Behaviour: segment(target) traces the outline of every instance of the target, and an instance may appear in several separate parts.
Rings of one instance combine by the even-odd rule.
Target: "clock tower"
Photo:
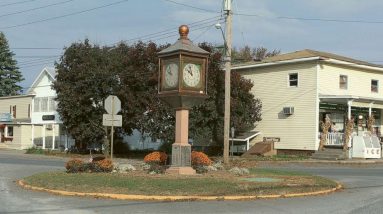
[[[207,97],[207,70],[209,53],[195,45],[188,39],[189,28],[185,25],[180,25],[179,30],[180,38],[174,44],[158,53],[159,61],[159,80],[158,93],[160,98],[174,108],[176,112],[176,130],[175,141],[172,146],[172,163],[167,172],[179,174],[195,174],[195,170],[191,166],[191,147],[188,142],[188,121],[190,108],[203,102]]]

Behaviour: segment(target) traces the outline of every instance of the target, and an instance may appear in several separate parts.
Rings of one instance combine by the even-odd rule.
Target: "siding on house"
[[[10,111],[11,106],[16,106],[16,115],[15,119],[29,119],[31,114],[31,107],[32,99],[34,95],[28,95],[26,96],[16,96],[4,97],[0,97],[0,113],[9,113],[13,114]]]
[[[342,66],[330,64],[321,64],[320,66],[318,90],[318,94],[333,95],[347,95],[376,98],[379,99],[383,99],[383,72],[379,71],[375,71],[364,69],[359,68],[357,69],[349,67]],[[340,75],[346,75],[348,78],[348,89],[339,89],[339,81]],[[378,89],[378,93],[371,92],[371,79],[378,80],[379,87]],[[362,107],[368,107],[368,104],[358,104]],[[381,105],[376,105],[377,108],[381,108]]]
[[[311,150],[317,150],[317,104],[317,66],[316,62],[308,62],[304,63],[300,63],[253,68],[240,71],[244,78],[251,79],[254,85],[251,92],[262,101],[262,121],[256,124],[255,130],[262,132],[259,139],[263,137],[280,137],[280,142],[275,143],[275,149],[282,149]],[[289,87],[288,82],[289,73],[298,73],[298,87]],[[294,107],[294,114],[289,116],[283,114],[283,107]]]
[[[27,149],[33,147],[32,138],[32,126],[30,125],[22,125],[21,127],[20,125],[21,135],[18,137],[20,137],[21,147],[21,149]]]

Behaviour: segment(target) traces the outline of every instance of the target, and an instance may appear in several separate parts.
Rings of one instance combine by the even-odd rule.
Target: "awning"
[[[236,136],[233,138],[229,138],[229,141],[244,142],[246,142],[246,152],[249,148],[249,144],[250,140],[254,138],[258,135],[262,133],[258,131],[251,131],[249,132],[241,133],[240,135]]]

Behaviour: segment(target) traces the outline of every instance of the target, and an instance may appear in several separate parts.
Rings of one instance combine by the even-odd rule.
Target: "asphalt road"
[[[26,155],[19,152],[0,150],[0,213],[117,213],[218,213],[222,214],[227,213],[336,213],[383,213],[383,165],[379,164],[350,166],[338,165],[301,164],[271,165],[266,167],[281,168],[298,171],[304,171],[338,180],[346,185],[346,189],[340,192],[327,195],[307,197],[244,201],[182,202],[127,201],[61,196],[40,192],[25,190],[15,184],[15,180],[39,172],[53,170],[63,170],[64,159],[32,155]]]

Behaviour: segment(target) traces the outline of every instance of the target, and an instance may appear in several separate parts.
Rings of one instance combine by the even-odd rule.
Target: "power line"
[[[74,15],[76,15],[92,11],[103,8],[119,4],[129,1],[130,0],[124,0],[116,2],[108,4],[107,4],[92,8],[80,11],[67,14],[59,16],[51,17],[52,18],[43,19],[35,21],[25,23],[16,25],[8,26],[4,27],[0,27],[0,29],[8,29],[13,28],[20,27],[33,24],[38,23],[49,21],[66,17]]]
[[[34,1],[37,1],[35,0],[25,0],[27,1],[23,1],[11,3],[0,5],[0,7],[4,7],[18,4],[26,3]]]
[[[1,15],[0,16],[1,17],[9,16],[23,13],[32,11],[45,8],[58,5],[67,3],[75,0],[68,0],[66,1],[58,2],[56,3],[42,6],[29,9],[15,12],[10,13]]]
[[[17,58],[46,58],[55,57],[59,57],[62,55],[24,55],[22,56],[14,56]]]
[[[15,47],[17,48],[12,48],[10,49],[21,50],[60,50],[64,48],[60,48],[44,47]]]
[[[383,21],[378,21],[360,20],[354,20],[336,19],[317,18],[293,17],[281,16],[276,17],[264,16],[257,14],[236,13],[235,13],[233,13],[233,15],[242,16],[252,16],[262,18],[284,19],[291,20],[310,21],[332,22],[347,23],[356,23],[375,24],[383,24]]]
[[[177,30],[173,27],[155,33],[145,34],[147,35],[140,36],[125,40],[122,41],[125,42],[140,40],[146,40],[169,34],[172,34],[178,32],[178,28]],[[205,22],[211,22],[214,20],[215,22],[220,20],[222,19],[216,19],[220,17],[221,16],[216,16],[209,18],[194,22],[187,24],[190,27],[197,26],[202,24]],[[118,44],[120,42],[115,42],[117,43],[113,43],[112,45]]]
[[[216,13],[222,13],[219,11],[210,10],[203,8],[197,7],[190,5],[178,2],[171,0],[163,0],[169,2],[170,2],[175,4],[184,6],[195,9],[207,12]]]

